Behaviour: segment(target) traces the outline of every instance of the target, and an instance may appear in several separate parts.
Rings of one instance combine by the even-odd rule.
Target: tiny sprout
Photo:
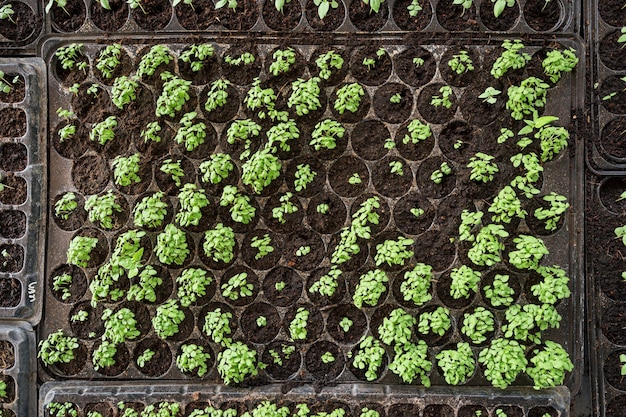
[[[81,310],[76,313],[77,314],[72,315],[70,320],[73,322],[85,322],[88,318],[89,314],[88,312],[84,310]]]
[[[616,201],[616,202],[619,201],[626,199],[626,191],[624,191]]]
[[[364,58],[362,63],[363,63],[364,66],[367,66],[369,72],[372,69],[375,64],[375,60],[371,58]]]
[[[325,364],[331,363],[335,361],[335,359],[331,352],[326,351],[321,357],[322,362]]]
[[[431,175],[430,179],[436,184],[440,184],[442,181],[444,176],[449,175],[453,172],[452,171],[449,165],[444,161],[441,165],[439,169],[434,171]]]
[[[457,140],[453,146],[455,150],[457,150],[461,148],[464,143],[461,139]]]
[[[99,88],[98,84],[93,83],[86,91],[89,94],[95,96],[93,97],[97,97],[98,93],[98,88]]]
[[[482,101],[491,104],[495,104],[497,100],[496,97],[497,95],[501,94],[501,91],[496,89],[492,87],[487,87],[485,91],[477,97],[484,100]]]
[[[346,334],[349,331],[353,324],[353,321],[351,320],[347,317],[343,317],[339,323],[339,325]]]
[[[423,65],[424,65],[425,62],[424,59],[423,59],[419,57],[414,57],[412,60],[413,64],[418,68]]]
[[[256,319],[256,323],[258,327],[264,327],[267,325],[267,321],[266,317],[262,316],[260,316]]]
[[[275,287],[276,291],[282,291],[284,289],[286,285],[284,281],[280,281],[275,284]]]
[[[404,175],[403,171],[402,162],[398,161],[393,161],[389,163],[389,165],[391,169],[391,173],[399,176],[403,176]]]
[[[412,208],[411,210],[410,208],[410,213],[416,217],[420,217],[421,216],[425,213],[424,209],[420,208]]]
[[[11,16],[14,14],[14,11],[11,4],[6,4],[0,8],[0,20],[8,19],[10,21],[14,24],[16,24],[16,23]]]
[[[379,59],[383,57],[384,57],[385,53],[386,53],[385,49],[381,47],[377,50],[376,54]]]
[[[296,256],[299,257],[305,256],[310,253],[311,249],[311,247],[309,246],[301,246],[296,252]]]
[[[59,117],[67,121],[68,121],[73,118],[75,118],[75,114],[71,111],[70,110],[66,110],[60,107],[56,112],[58,116]]]
[[[77,95],[78,95],[80,84],[78,83],[74,83],[70,88],[69,86],[69,91],[74,94]]]
[[[348,182],[352,185],[362,184],[362,180],[360,177],[358,173],[354,173],[348,180]]]
[[[407,8],[409,16],[413,17],[417,17],[418,13],[423,9],[420,5],[418,0],[412,0],[411,4],[408,5]]]
[[[395,142],[392,138],[387,138],[384,144],[385,149],[391,150],[392,149],[396,147]]]
[[[396,93],[390,97],[390,102],[393,104],[399,104],[401,101],[401,95],[400,93]]]
[[[316,211],[321,214],[327,214],[329,210],[329,205],[327,204],[321,203],[323,204],[319,204],[316,208]]]

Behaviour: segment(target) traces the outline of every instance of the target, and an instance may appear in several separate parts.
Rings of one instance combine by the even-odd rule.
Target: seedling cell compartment
[[[216,408],[241,406],[239,415],[266,400],[277,403],[279,407],[288,406],[294,413],[296,404],[305,402],[312,410],[343,406],[348,409],[346,416],[358,416],[364,406],[379,410],[381,416],[385,416],[390,407],[396,404],[409,404],[414,415],[429,409],[436,414],[438,410],[456,416],[458,410],[471,410],[472,406],[482,407],[483,415],[495,416],[495,409],[512,407],[516,415],[542,415],[541,410],[560,417],[569,417],[569,391],[563,387],[538,391],[516,388],[503,391],[488,388],[470,389],[459,387],[454,389],[377,385],[342,384],[317,391],[312,386],[299,386],[284,394],[279,387],[263,387],[239,389],[203,384],[179,385],[135,383],[131,386],[112,383],[91,383],[88,388],[77,381],[49,382],[41,386],[39,396],[39,416],[47,415],[44,408],[51,402],[70,402],[76,405],[81,415],[85,415],[85,408],[105,404],[105,410],[115,410],[120,401],[142,407],[163,401],[179,403],[187,416],[193,409],[211,405]]]
[[[46,223],[44,211],[47,195],[47,185],[45,180],[46,142],[46,113],[47,105],[45,79],[45,67],[42,60],[35,58],[1,58],[0,69],[6,74],[19,74],[21,83],[25,83],[25,98],[15,103],[0,103],[0,108],[4,125],[0,144],[6,152],[7,158],[0,169],[4,184],[8,186],[1,194],[0,209],[3,219],[3,232],[9,236],[0,234],[0,245],[2,249],[2,265],[0,275],[4,283],[13,282],[5,288],[10,292],[2,294],[6,301],[15,296],[16,301],[8,302],[5,307],[0,308],[0,318],[25,320],[34,325],[38,323],[41,315],[43,291],[40,278],[43,274],[45,245],[44,231]],[[11,163],[13,152],[22,152],[26,150],[26,164],[18,162],[15,166],[5,165]],[[18,127],[12,127],[12,122],[17,122]]]
[[[32,416],[37,414],[36,348],[35,333],[30,325],[25,322],[15,321],[13,322],[0,324],[0,342],[2,349],[2,363],[0,363],[0,376],[7,384],[7,395],[12,397],[10,402],[3,399],[0,403],[0,408],[5,415],[9,416],[12,411],[14,416]],[[11,349],[14,354],[10,355],[6,349]]]
[[[44,2],[33,0],[14,0],[0,2],[0,7],[11,4],[14,12],[12,16],[14,23],[6,19],[0,21],[0,55],[5,56],[21,56],[34,55],[38,42],[44,34],[45,23],[43,6]],[[25,20],[29,18],[30,22]]]
[[[582,208],[581,193],[580,146],[571,152],[565,151],[555,160],[545,166],[542,194],[554,191],[567,196],[572,207],[562,228],[553,235],[544,237],[550,253],[543,265],[560,264],[570,276],[571,298],[560,303],[557,310],[563,317],[561,328],[544,332],[545,338],[561,343],[569,353],[576,368],[567,379],[566,384],[572,392],[578,392],[582,362],[582,321],[579,315],[582,295],[580,289],[582,284],[579,263],[582,248],[580,230]],[[118,39],[124,39],[124,47],[131,57],[147,45],[142,37],[111,37],[105,44],[92,37],[48,39],[41,50],[49,67],[48,80],[50,87],[50,132],[54,132],[59,119],[52,114],[52,110],[70,103],[70,94],[57,78],[53,54],[57,48],[74,42],[82,43],[92,66],[101,47]],[[447,41],[447,47],[442,47],[442,39],[436,37],[403,39],[387,35],[383,40],[379,38],[367,39],[379,41],[394,59],[409,46],[422,46],[439,61],[446,51],[458,48],[471,48],[481,63],[488,54],[501,44],[503,38],[469,38]],[[582,61],[572,76],[567,76],[549,93],[546,114],[557,115],[562,124],[569,127],[573,142],[577,142],[575,124],[570,124],[571,111],[581,108],[582,93],[581,82],[584,66]],[[66,262],[65,251],[75,231],[64,231],[59,228],[50,212],[46,286],[50,289],[52,273]],[[46,292],[46,311],[54,311],[59,314],[46,315],[41,331],[42,338],[62,327],[70,333],[68,320],[73,310],[72,305],[58,300],[50,290]],[[50,198],[66,191],[75,191],[70,174],[70,161],[53,150],[50,155]],[[129,366],[115,376],[106,376],[93,370],[88,354],[80,370],[70,377],[85,378],[108,378],[131,379],[146,378],[134,364],[133,355],[138,342],[128,342]],[[210,42],[218,46],[217,50],[221,53],[233,42],[233,37],[223,39],[210,37],[174,40],[165,36],[153,36],[149,45],[166,41],[175,56],[188,43]],[[266,54],[283,43],[268,35],[245,39],[248,45],[256,46],[267,67],[271,59]],[[437,70],[425,86],[414,87],[403,83],[394,70],[388,81],[404,85],[411,93],[415,102],[423,89],[444,81],[441,72],[446,62],[440,62]],[[290,44],[305,58],[309,57],[315,48],[316,40],[314,36],[302,35],[292,39]],[[208,339],[201,334],[202,318],[199,314],[203,307],[191,306],[196,323],[188,339]],[[453,333],[447,343],[461,341],[459,332],[461,309],[452,309]],[[172,364],[158,377],[170,379],[190,379]],[[531,53],[539,50],[546,44],[540,39],[527,38],[523,41]],[[575,39],[563,37],[558,42],[565,47],[573,47],[581,54],[584,47]],[[432,156],[441,155],[440,144],[443,125],[433,123],[433,131],[438,144]],[[460,266],[459,254],[455,251],[454,259],[434,276],[436,280],[453,266]],[[55,369],[42,369],[43,379],[69,377]],[[489,384],[478,370],[467,386],[481,386]],[[346,365],[336,381],[357,381]],[[349,38],[334,36],[333,46],[349,47],[351,43]],[[400,380],[386,370],[379,382],[394,384]],[[434,365],[430,375],[434,385],[443,384],[443,379]],[[95,338],[82,338],[84,352],[92,352]],[[399,132],[401,123],[384,123],[394,137]],[[204,379],[208,381],[219,381],[214,364]],[[386,305],[400,304],[389,287]],[[227,123],[212,123],[219,138]],[[288,336],[284,324],[275,340],[285,340]],[[234,340],[243,339],[242,325],[238,322]],[[365,86],[371,100],[376,96],[377,88]],[[353,289],[346,289],[343,302],[349,304]],[[443,346],[429,348],[429,358],[433,358]],[[413,173],[419,170],[418,162],[406,162]],[[103,232],[111,246],[116,232]],[[86,304],[90,298],[88,290],[77,299]],[[367,172],[372,172],[376,162],[364,161]],[[302,364],[303,380],[309,381],[312,377]],[[389,208],[394,207],[396,198],[383,198]],[[486,305],[478,294],[471,306]],[[170,352],[174,358],[181,343],[176,341]],[[467,87],[453,87],[458,99]],[[236,317],[240,317],[244,307],[232,306]],[[92,279],[95,269],[91,268],[84,273],[87,280]],[[360,194],[375,192],[375,186],[369,185]],[[350,351],[357,342],[342,346],[344,353]],[[265,272],[255,271],[260,283],[264,281]],[[100,82],[90,73],[84,82]],[[279,316],[287,314],[288,307],[278,307]],[[519,385],[531,385],[530,379],[520,378]],[[433,300],[441,304],[437,290],[433,289]],[[129,207],[133,207],[137,197],[128,196]],[[254,344],[260,357],[263,353],[262,344]],[[377,116],[372,107],[367,114],[368,119]],[[434,198],[432,203],[436,210],[442,199]],[[503,312],[495,312],[499,324],[502,323]],[[332,95],[334,87],[325,88],[327,98]],[[269,198],[261,196],[259,206],[263,207]],[[195,237],[196,253],[200,253],[199,238]],[[307,296],[300,295],[299,303],[308,303]],[[190,266],[203,266],[197,257]],[[148,306],[150,317],[154,316],[155,306]],[[226,302],[219,294],[211,301]],[[323,241],[327,247],[331,237],[325,234]],[[366,313],[368,320],[372,320],[373,308]],[[523,293],[526,279],[522,276],[520,282]],[[344,155],[355,154],[350,145]],[[456,168],[461,167],[459,163],[449,160],[450,164]],[[354,126],[346,122],[349,133],[353,132]],[[356,197],[347,200],[347,211]],[[243,236],[238,233],[237,239],[241,248]],[[419,116],[414,105],[411,118]],[[148,189],[158,190],[154,180]],[[528,226],[522,221],[519,227],[526,231]],[[240,99],[244,97],[245,89],[239,89]],[[222,271],[213,271],[218,281]],[[300,273],[301,279],[306,282],[307,273]],[[240,107],[239,118],[247,117]],[[267,301],[261,294],[255,301]],[[216,346],[211,344],[213,354],[217,354]],[[327,182],[326,189],[332,192],[333,188]],[[172,281],[179,272],[171,272]],[[325,114],[331,116],[330,104]],[[287,191],[284,182],[279,190]],[[395,228],[391,226],[385,230],[395,232]],[[155,337],[151,329],[146,336]],[[457,114],[456,120],[463,114],[461,109]],[[324,334],[322,340],[333,340]],[[480,348],[473,347],[475,356]],[[160,92],[154,91],[155,100]],[[94,227],[85,220],[84,225]],[[351,74],[344,81],[353,79]],[[419,309],[407,309],[416,313]],[[373,248],[369,256],[373,259]],[[130,221],[126,226],[133,227]]]

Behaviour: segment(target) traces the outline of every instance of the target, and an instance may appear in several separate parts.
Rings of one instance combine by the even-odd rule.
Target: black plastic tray
[[[14,358],[14,365],[4,369],[0,369],[0,375],[12,378],[14,385],[15,398],[12,402],[0,404],[0,409],[7,409],[12,411],[16,417],[27,416],[35,416],[37,411],[36,359],[36,349],[35,334],[30,324],[23,322],[12,322],[8,324],[5,323],[0,324],[0,341],[8,342],[13,346]]]
[[[12,4],[15,12],[16,8],[16,4],[26,5],[33,13],[35,21],[35,27],[32,33],[23,39],[12,40],[0,34],[0,56],[14,56],[35,55],[37,42],[44,34],[45,21],[44,16],[44,2],[35,0],[14,0],[10,1],[5,1],[0,5]]]

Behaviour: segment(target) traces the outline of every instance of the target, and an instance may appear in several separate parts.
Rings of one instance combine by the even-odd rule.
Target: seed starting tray
[[[37,414],[36,355],[36,348],[35,333],[29,323],[16,321],[9,324],[0,324],[0,341],[9,343],[13,346],[14,360],[13,365],[0,370],[0,376],[12,378],[14,395],[13,401],[1,404],[0,409],[12,411],[15,416],[33,416]],[[7,393],[11,390],[7,388]]]

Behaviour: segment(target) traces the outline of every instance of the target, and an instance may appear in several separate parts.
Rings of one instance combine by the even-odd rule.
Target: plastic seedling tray
[[[279,387],[235,389],[209,385],[176,385],[136,383],[131,384],[94,383],[87,386],[76,381],[46,383],[40,388],[39,403],[39,413],[43,416],[46,405],[52,402],[64,403],[71,402],[79,411],[99,410],[104,415],[112,415],[119,402],[125,402],[136,410],[161,402],[178,402],[186,414],[210,405],[216,408],[236,408],[239,415],[254,408],[263,401],[276,402],[279,407],[286,405],[295,413],[295,404],[304,403],[314,412],[343,408],[348,416],[360,416],[363,406],[378,411],[381,416],[396,416],[406,412],[416,415],[432,416],[447,415],[473,416],[477,409],[484,415],[495,415],[495,410],[500,408],[510,416],[543,416],[545,412],[552,416],[569,417],[569,392],[564,387],[540,391],[517,389],[496,392],[490,388],[477,389],[457,388],[453,389],[439,388],[425,389],[421,387],[342,384],[317,391],[311,386],[297,387],[286,393],[281,392]]]
[[[94,370],[90,358],[103,331],[102,323],[97,319],[103,308],[117,309],[127,307],[144,316],[154,317],[157,305],[121,302],[113,303],[106,301],[95,310],[88,306],[91,296],[86,283],[91,282],[98,269],[94,263],[87,268],[70,268],[66,264],[66,252],[70,241],[76,233],[98,228],[83,217],[73,228],[62,227],[50,212],[48,228],[49,244],[47,254],[47,289],[51,288],[51,280],[69,268],[76,279],[77,285],[72,287],[71,297],[65,301],[52,291],[46,291],[46,313],[54,310],[54,314],[47,314],[41,327],[41,338],[61,328],[80,339],[82,356],[70,376],[54,366],[46,369],[41,378],[112,378],[136,380],[142,378],[191,379],[193,375],[184,374],[176,368],[175,359],[181,345],[190,340],[201,341],[216,356],[220,346],[209,342],[202,330],[207,305],[214,306],[218,303],[233,312],[234,321],[230,325],[237,329],[233,336],[234,340],[249,340],[261,359],[267,352],[267,344],[289,340],[288,324],[295,313],[295,306],[316,304],[311,308],[320,331],[296,346],[302,353],[302,362],[288,375],[277,376],[269,373],[261,376],[266,382],[303,381],[314,381],[317,377],[306,365],[307,352],[313,352],[316,338],[325,342],[344,359],[345,364],[338,368],[330,379],[339,382],[351,382],[360,381],[358,374],[353,373],[346,355],[355,348],[362,335],[374,334],[378,321],[394,306],[403,305],[412,315],[417,316],[432,307],[442,305],[449,308],[453,326],[443,337],[430,339],[429,358],[433,358],[442,349],[462,340],[460,329],[463,313],[474,307],[483,306],[493,311],[498,323],[493,337],[500,337],[505,310],[494,309],[486,303],[481,295],[477,295],[464,305],[460,306],[441,297],[446,291],[433,285],[431,302],[420,308],[408,306],[394,287],[401,269],[388,270],[390,281],[384,296],[376,308],[363,308],[364,313],[365,323],[375,327],[369,330],[365,328],[351,340],[342,342],[334,339],[328,323],[332,320],[331,307],[337,305],[350,308],[354,287],[347,276],[348,285],[342,282],[340,292],[331,300],[325,299],[315,300],[308,290],[316,273],[329,267],[328,257],[331,250],[309,268],[298,270],[300,260],[293,255],[297,247],[289,249],[288,242],[295,239],[288,228],[272,221],[271,216],[264,214],[264,221],[258,224],[253,232],[251,227],[236,229],[240,257],[234,265],[243,267],[254,278],[254,295],[256,302],[251,304],[252,300],[242,300],[235,302],[225,298],[214,284],[210,297],[190,306],[187,310],[187,316],[194,316],[194,322],[187,332],[166,343],[161,343],[149,325],[142,326],[141,335],[137,340],[130,341],[121,347],[120,365],[100,373]],[[388,35],[385,39],[364,37],[359,45],[376,41],[376,48],[383,47],[390,62],[387,82],[381,81],[382,87],[373,86],[377,82],[367,79],[368,75],[358,71],[362,50],[358,47],[351,48],[351,40],[336,35],[330,45],[324,45],[346,52],[347,73],[323,88],[326,97],[332,97],[337,86],[344,82],[353,82],[356,77],[366,77],[365,90],[372,105],[352,120],[333,115],[330,103],[325,110],[324,117],[337,117],[346,127],[346,136],[341,149],[329,155],[313,155],[307,144],[312,124],[302,127],[303,133],[296,151],[301,153],[300,158],[319,157],[320,171],[328,172],[328,179],[322,178],[320,186],[327,201],[336,201],[336,207],[343,208],[344,218],[355,211],[362,198],[375,192],[381,199],[381,224],[372,231],[381,237],[402,234],[416,239],[415,261],[429,263],[436,254],[430,248],[432,243],[440,246],[435,250],[447,253],[433,268],[435,282],[445,281],[451,268],[460,266],[465,261],[458,241],[451,241],[448,237],[457,234],[458,224],[446,215],[450,207],[457,207],[457,217],[461,210],[475,201],[467,195],[480,195],[481,190],[470,191],[478,194],[463,194],[471,188],[464,188],[462,180],[445,183],[439,187],[430,187],[428,179],[417,180],[411,179],[409,186],[402,184],[390,189],[383,184],[367,180],[353,191],[339,180],[336,161],[354,164],[354,169],[367,178],[378,169],[387,165],[391,156],[403,162],[406,172],[417,176],[435,161],[439,164],[443,157],[455,170],[463,168],[467,154],[461,153],[451,146],[455,142],[450,135],[451,130],[467,125],[467,111],[475,105],[462,100],[463,94],[471,90],[466,97],[473,97],[484,90],[484,86],[478,91],[473,91],[471,83],[465,84],[452,80],[454,93],[461,103],[455,112],[444,112],[429,116],[434,134],[428,151],[417,157],[402,147],[389,153],[382,145],[387,137],[397,138],[395,143],[400,143],[405,131],[402,130],[409,119],[427,117],[422,113],[424,97],[429,101],[430,95],[436,94],[441,85],[446,82],[446,57],[462,49],[469,49],[478,68],[491,59],[495,59],[493,53],[503,40],[496,37],[447,40],[445,47],[441,46],[443,39],[436,37],[422,37],[408,40]],[[580,156],[582,149],[576,146],[577,151],[564,152],[555,160],[545,165],[543,176],[542,195],[552,191],[567,196],[572,208],[557,233],[542,236],[551,254],[542,263],[546,265],[559,265],[564,268],[570,278],[572,297],[559,303],[557,309],[563,318],[560,329],[545,331],[544,337],[558,342],[568,351],[575,365],[575,371],[568,376],[565,383],[573,393],[577,392],[580,384],[580,371],[582,364],[582,351],[581,284],[580,253],[582,249],[580,231],[580,218],[582,214]],[[85,158],[93,158],[97,155],[90,146],[86,145],[82,153],[71,154],[59,147],[54,132],[65,123],[51,113],[50,118],[51,127],[50,184],[51,199],[67,191],[74,191],[84,199],[90,195],[114,188],[110,177],[94,175],[84,182],[77,180],[73,173]],[[74,43],[82,43],[84,54],[93,66],[100,49],[106,45],[90,37],[76,38],[62,40],[51,38],[43,45],[42,51],[49,68],[50,111],[61,107],[68,108],[70,102],[75,103],[68,88],[74,81],[63,83],[53,54],[58,48]],[[546,113],[559,117],[559,123],[570,129],[573,141],[577,141],[575,124],[570,124],[571,113],[581,107],[582,93],[581,77],[584,72],[584,66],[581,62],[576,72],[565,77],[560,84],[549,91]],[[256,336],[248,325],[257,307],[261,309],[272,303],[271,292],[265,283],[270,283],[280,271],[292,277],[294,285],[300,284],[300,290],[295,292],[295,297],[285,304],[274,303],[276,307],[270,306],[267,317],[277,316],[282,325],[275,323],[275,332]],[[286,45],[271,37],[238,39],[232,38],[207,38],[197,37],[192,42],[210,42],[215,45],[219,63],[228,49],[234,44],[255,50],[259,67],[269,68],[275,48]],[[131,61],[138,62],[137,56],[148,46],[160,42],[166,43],[174,57],[189,44],[187,39],[175,40],[165,36],[151,36],[149,45],[141,36],[112,38],[108,42],[124,39],[124,50]],[[416,184],[421,184],[423,196],[416,199],[427,208],[428,220],[414,229],[411,223],[403,225],[396,213],[404,195],[415,194]],[[264,261],[256,262],[246,249],[252,236],[259,232],[271,234],[274,242],[284,242],[282,258],[278,257],[268,263]],[[131,209],[146,190],[142,190],[134,194],[126,194],[124,190],[120,190],[128,206],[125,210],[126,215],[114,231],[100,230],[89,232],[102,237],[103,251],[110,253],[119,232],[133,227]],[[220,285],[235,272],[234,268],[213,267],[202,258],[202,234],[194,229],[187,233],[194,239],[195,257],[183,265],[206,268]],[[428,67],[434,70],[416,80],[405,81],[399,71],[408,49],[412,50],[409,60],[417,51],[410,48],[419,48],[424,59],[433,63]],[[134,362],[150,342],[164,351],[164,357],[171,361],[170,366],[165,359],[160,371],[148,376]],[[405,97],[412,97],[411,113],[401,115],[383,115],[377,103],[389,101],[384,95],[389,93],[391,87],[400,90]],[[268,208],[275,207],[273,200],[291,189],[291,182],[279,180],[259,197],[253,198],[259,213],[268,213]],[[377,241],[375,236],[371,245],[364,245],[360,256],[351,261],[346,271],[357,276],[365,270],[375,268],[373,260]],[[289,44],[298,54],[298,62],[312,62],[317,40],[315,35],[300,35]],[[337,232],[344,222],[340,222],[337,228],[322,231],[308,230],[304,242],[310,242],[311,247],[334,247]],[[193,168],[188,168],[189,176],[197,171],[199,162],[204,156],[187,152],[173,146],[174,150],[151,156],[157,161],[166,157],[181,158],[190,162]],[[499,127],[495,133],[491,121],[472,119],[471,134],[460,138],[470,142],[473,134],[492,135],[494,142],[499,133]],[[82,308],[96,314],[96,320],[90,320],[94,334],[81,326],[70,325],[70,320]],[[307,229],[313,215],[307,211],[307,206],[313,206],[316,197],[303,194],[298,200],[300,214],[306,212],[307,221],[298,220],[290,225],[303,224]],[[519,304],[529,303],[528,294],[529,278],[523,274],[515,274],[519,284],[517,295]],[[223,150],[228,146],[224,140],[224,133],[228,127],[228,122],[207,122],[215,131],[214,136]],[[367,137],[370,131],[387,132],[378,138],[381,147],[373,149],[358,141],[362,135]],[[93,112],[105,112],[97,114],[116,114],[121,118],[121,113],[99,106],[93,106],[83,115],[92,123],[98,121]],[[80,77],[81,89],[85,89],[97,81],[104,90],[101,94],[109,94],[110,89],[96,78],[89,70],[86,77]],[[169,190],[155,167],[155,176],[150,178],[147,191],[157,191],[160,187]],[[465,383],[469,388],[490,385],[484,378],[480,370]],[[547,46],[542,40],[526,39],[525,44],[532,55]],[[379,383],[398,384],[400,380],[389,371],[383,370],[378,379]],[[582,55],[583,48],[577,40],[563,37],[558,42],[564,47],[573,47]],[[181,268],[169,270],[171,289],[171,298],[176,298],[175,279],[181,272]],[[433,385],[444,385],[444,380],[434,365],[430,375]],[[213,382],[220,381],[214,364],[202,379]],[[243,86],[252,81],[233,82],[241,101],[248,89]],[[195,85],[193,91],[201,104],[205,99],[204,86]],[[523,221],[516,228],[521,233],[528,233],[531,227]],[[296,65],[302,72],[292,76],[306,79],[309,69]],[[222,74],[235,80],[235,72],[222,66]],[[152,100],[156,100],[160,92],[146,85],[145,90],[151,92]],[[531,385],[531,381],[522,376],[515,384],[523,386]],[[283,158],[285,166],[289,166],[294,154],[285,154]],[[219,211],[220,221],[227,222],[229,217],[228,212]],[[172,62],[169,68],[173,71],[181,68],[181,62]],[[236,118],[244,118],[247,114],[241,105]],[[158,264],[153,255],[145,253],[146,259],[151,256],[149,263]],[[150,232],[151,246],[155,244],[156,232]],[[473,350],[475,357],[482,348],[474,345]],[[497,267],[513,273],[503,263]],[[290,175],[288,169],[282,173],[287,179]],[[445,242],[438,241],[439,234],[445,237]],[[241,172],[240,162],[236,160],[237,170]],[[108,148],[110,152],[108,157],[113,157],[115,151]],[[109,259],[106,253],[99,260]],[[146,96],[144,103],[149,103],[151,99]],[[217,206],[218,193],[213,200]],[[172,208],[177,203],[171,198]],[[260,72],[261,76],[266,77],[267,72]],[[102,166],[108,166],[109,162],[105,160]],[[392,353],[391,349],[387,352],[390,358]],[[111,106],[105,101],[102,106]],[[202,108],[197,113],[202,116]],[[325,322],[327,330],[322,330]],[[367,121],[358,123],[362,118]],[[175,189],[170,195],[177,194]]]
[[[36,349],[35,334],[31,326],[25,322],[13,322],[9,324],[0,324],[0,377],[7,385],[7,396],[0,401],[0,406],[5,416],[29,416],[36,415],[37,410],[36,359]]]
[[[0,55],[5,56],[13,56],[34,55],[37,43],[44,33],[44,13],[43,9],[44,3],[36,0],[14,0],[16,1],[2,3],[4,5],[11,4],[13,11],[12,20],[6,19],[0,21]]]
[[[282,14],[275,9],[273,1],[240,1],[236,13],[226,7],[215,11],[213,3],[201,0],[193,7],[182,2],[174,8],[170,2],[159,0],[145,1],[143,7],[145,14],[140,8],[132,9],[123,1],[112,1],[110,11],[103,9],[96,0],[71,0],[68,6],[72,11],[72,20],[61,9],[55,6],[47,21],[49,32],[90,34],[108,32],[136,33],[141,32],[173,32],[206,30],[249,31],[264,33],[273,31],[298,33],[310,31],[339,33],[344,32],[398,32],[403,31],[452,32],[473,31],[501,33],[576,33],[579,23],[581,6],[580,1],[555,0],[547,4],[538,0],[517,0],[514,6],[506,9],[498,19],[493,16],[493,3],[477,0],[466,13],[461,6],[453,5],[452,0],[418,0],[422,9],[415,18],[410,16],[407,8],[411,0],[392,0],[382,3],[379,13],[371,13],[368,6],[356,0],[339,0],[337,9],[331,9],[323,20],[319,19],[313,0],[303,0],[286,3]]]
[[[1,257],[0,276],[3,282],[0,318],[26,320],[35,326],[41,317],[42,293],[42,283],[40,279],[43,275],[45,243],[44,235],[45,225],[45,207],[47,195],[45,177],[46,145],[46,108],[45,67],[42,60],[34,58],[2,58],[0,62],[0,68],[9,82],[16,81],[14,88],[15,93],[0,97],[0,115],[3,124],[0,145],[3,160],[0,164],[0,174],[6,187],[0,195],[0,216],[2,223],[0,235],[0,247]]]

